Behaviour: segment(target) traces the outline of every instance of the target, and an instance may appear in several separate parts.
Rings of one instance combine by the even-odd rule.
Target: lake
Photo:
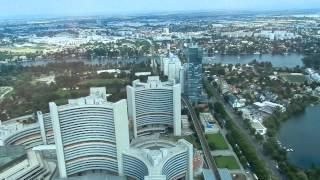
[[[312,162],[319,166],[320,166],[320,116],[319,118],[320,112],[320,105],[316,105],[312,106],[306,108],[305,112],[294,116],[284,123],[282,125],[280,129],[278,134],[278,138],[283,146],[294,149],[294,152],[289,152],[288,155],[289,161],[295,165],[304,168],[309,168]]]
[[[204,58],[203,63],[214,63],[231,64],[235,64],[239,63],[242,64],[246,64],[254,60],[255,59],[259,62],[264,62],[262,61],[270,62],[272,63],[274,67],[285,67],[292,68],[297,66],[303,66],[302,60],[303,56],[304,55],[293,53],[292,54],[286,55],[273,55],[269,54],[257,55],[243,55],[239,56],[233,55],[217,55],[213,57],[215,58]]]

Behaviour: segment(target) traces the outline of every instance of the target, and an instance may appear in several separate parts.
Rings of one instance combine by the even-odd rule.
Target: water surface
[[[282,144],[288,148],[293,148],[295,152],[289,152],[288,155],[289,161],[298,166],[304,168],[309,168],[312,163],[314,163],[318,166],[320,166],[320,105],[313,106],[307,107],[305,112],[294,116],[290,118],[287,122],[283,123],[278,134],[278,137]]]

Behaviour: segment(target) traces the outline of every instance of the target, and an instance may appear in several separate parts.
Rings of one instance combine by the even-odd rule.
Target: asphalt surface
[[[182,101],[187,107],[192,120],[194,126],[203,151],[204,156],[206,163],[208,166],[213,172],[217,180],[221,180],[221,178],[216,165],[212,156],[211,155],[210,149],[207,142],[205,138],[204,132],[203,132],[201,123],[194,110],[192,106],[187,97],[183,96],[182,97]]]

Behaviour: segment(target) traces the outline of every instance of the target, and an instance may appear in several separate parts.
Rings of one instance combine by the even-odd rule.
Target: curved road
[[[186,96],[181,96],[182,101],[187,107],[192,120],[194,126],[202,148],[205,159],[206,162],[208,166],[213,172],[217,180],[221,180],[220,174],[219,173],[215,162],[212,156],[211,157],[210,149],[206,140],[203,132],[201,123],[196,114],[189,100]]]

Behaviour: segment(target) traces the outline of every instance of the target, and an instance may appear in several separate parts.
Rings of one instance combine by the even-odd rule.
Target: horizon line
[[[320,13],[320,12],[311,12],[314,11],[319,11],[320,8],[295,8],[293,9],[216,9],[212,10],[208,9],[190,10],[177,10],[167,11],[159,10],[143,11],[145,12],[139,11],[135,11],[121,12],[111,13],[97,12],[93,13],[71,14],[37,14],[31,15],[1,16],[0,14],[0,21],[8,21],[17,20],[15,21],[24,20],[41,20],[58,19],[77,18],[102,17],[109,18],[123,16],[134,17],[136,16],[155,15],[163,16],[168,15],[174,15],[194,13],[212,13],[223,12],[227,14],[248,13],[277,13],[281,12],[292,13],[305,12],[309,11],[311,13]]]

